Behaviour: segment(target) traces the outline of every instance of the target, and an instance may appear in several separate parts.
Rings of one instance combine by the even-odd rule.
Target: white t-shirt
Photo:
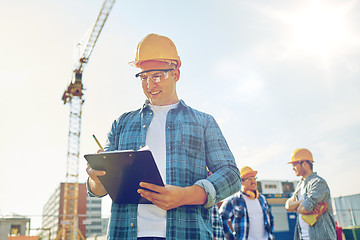
[[[302,216],[303,214],[298,214],[299,223],[301,230],[301,235],[303,240],[309,240],[309,226],[302,218]],[[302,181],[302,185],[299,192],[298,193],[298,200],[303,200],[304,198],[305,193],[305,189],[303,185],[304,185],[304,181]]]
[[[150,105],[154,115],[150,125],[147,131],[146,140],[146,145],[148,146],[152,153],[159,170],[161,176],[165,184],[166,181],[166,140],[165,136],[166,120],[167,114],[169,110],[176,107],[178,103],[177,104],[162,106],[158,106]],[[160,208],[153,204],[138,204],[137,221],[137,237],[166,237],[166,211]]]
[[[247,208],[249,219],[249,234],[248,239],[251,240],[267,240],[268,238],[268,234],[266,230],[265,232],[265,228],[264,217],[263,212],[260,204],[259,199],[251,199],[246,196],[244,196],[245,201]],[[263,227],[258,227],[261,226]]]

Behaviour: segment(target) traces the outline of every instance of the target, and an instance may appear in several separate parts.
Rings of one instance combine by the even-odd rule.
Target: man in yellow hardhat
[[[240,174],[235,162],[234,158],[220,129],[213,117],[190,107],[178,98],[176,86],[180,78],[180,71],[181,61],[174,44],[169,38],[155,34],[149,34],[138,44],[135,60],[131,63],[142,71],[135,75],[139,80],[147,100],[141,109],[123,114],[114,122],[108,135],[107,145],[105,151],[133,149],[139,149],[146,145],[150,148],[158,167],[163,180],[167,184],[163,187],[144,182],[140,183],[138,193],[154,204],[118,204],[113,202],[111,212],[108,234],[108,239],[123,239],[127,240],[144,239],[165,239],[169,240],[190,239],[212,239],[211,207],[216,203],[240,190]],[[88,189],[90,195],[103,196],[108,193],[97,177],[103,175],[103,171],[97,171],[88,166],[87,171],[89,176]],[[207,166],[213,174],[207,178]]]
[[[274,225],[273,216],[265,196],[258,192],[256,179],[257,171],[254,171],[251,167],[245,166],[240,171],[242,183],[241,184],[241,191],[231,196],[222,203],[220,210],[220,214],[222,218],[225,235],[227,239],[238,239],[269,240],[274,239],[273,230]],[[231,231],[227,223],[230,219],[233,231]]]
[[[285,207],[288,212],[297,212],[298,216],[295,231],[294,239],[311,240],[336,240],[337,238],[335,228],[335,223],[333,219],[330,192],[330,190],[325,180],[313,172],[313,164],[314,162],[312,154],[308,149],[302,148],[292,151],[291,161],[287,163],[292,165],[296,176],[301,176],[302,178],[298,184],[291,198],[286,201]]]

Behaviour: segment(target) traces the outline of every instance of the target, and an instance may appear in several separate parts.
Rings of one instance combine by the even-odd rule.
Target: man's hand
[[[288,212],[293,212],[297,211],[297,210],[299,206],[302,201],[297,201],[295,197],[292,197],[288,199],[285,204],[285,207]]]
[[[106,174],[106,172],[104,171],[93,170],[87,162],[87,166],[86,171],[89,176],[89,182],[88,180],[90,190],[96,195],[101,196],[105,195],[107,192],[102,184],[99,179],[98,176],[102,176]],[[97,151],[98,155],[100,152],[104,152],[101,149]]]
[[[310,214],[310,212],[305,209],[302,205],[303,204],[300,204],[297,209],[296,211],[301,214],[308,215],[306,214]]]
[[[106,174],[106,172],[105,171],[101,171],[93,169],[91,167],[88,162],[87,165],[86,171],[89,176],[89,180],[91,180],[96,184],[101,184],[100,180],[99,180],[98,176],[102,176]]]
[[[181,187],[170,185],[165,185],[165,187],[143,182],[141,182],[140,186],[147,189],[138,189],[138,193],[143,197],[150,201],[162,209],[167,210],[173,209],[180,206],[187,205],[201,205],[207,203],[207,197],[206,193],[204,189],[197,185],[186,187]]]

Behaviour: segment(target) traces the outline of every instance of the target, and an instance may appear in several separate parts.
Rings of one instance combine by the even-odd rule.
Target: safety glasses
[[[163,80],[168,78],[168,72],[175,69],[172,68],[170,69],[153,69],[141,72],[136,74],[135,77],[137,78],[139,77],[142,83],[148,82],[148,79],[150,79],[154,82],[158,83],[162,81]]]

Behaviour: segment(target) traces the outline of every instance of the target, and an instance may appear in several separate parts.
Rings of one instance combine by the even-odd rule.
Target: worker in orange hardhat
[[[143,91],[147,97],[151,104],[160,106],[165,105],[170,105],[178,102],[179,101],[176,90],[176,84],[180,77],[180,70],[181,62],[174,44],[169,38],[154,34],[149,34],[138,44],[136,54],[135,61],[130,63],[143,70],[134,76],[141,79]]]
[[[313,164],[314,162],[312,154],[308,149],[300,148],[293,151],[291,157],[291,161],[287,164],[292,164],[295,174],[302,177],[301,181],[297,185],[292,197],[287,200],[285,206],[286,210],[290,212],[297,212],[298,216],[295,230],[294,239],[308,239],[312,240],[325,239],[336,240],[337,238],[335,228],[335,223],[333,219],[330,192],[330,190],[325,180],[313,172]]]
[[[240,171],[242,181],[241,186],[241,191],[233,195],[224,201],[220,209],[220,214],[222,218],[225,235],[227,239],[257,239],[261,240],[266,239],[274,239],[273,231],[274,223],[273,216],[265,196],[258,192],[256,179],[257,171],[254,171],[251,167],[245,166]],[[230,229],[228,225],[228,220],[231,220],[233,232]]]
[[[108,135],[106,151],[111,151],[131,149],[139,149],[147,145],[152,153],[166,187],[143,182],[139,186],[138,193],[154,204],[121,204],[113,203],[109,225],[108,238],[132,240],[151,237],[151,239],[212,239],[211,207],[223,199],[240,190],[240,174],[232,154],[221,131],[213,117],[190,107],[178,98],[176,87],[180,77],[180,71],[181,61],[174,43],[167,37],[155,34],[149,34],[138,44],[135,59],[132,64],[141,70],[135,77],[139,79],[144,93],[147,99],[144,105],[137,110],[123,114],[114,122]],[[88,166],[87,171],[89,176],[88,189],[90,195],[103,196],[108,193],[97,177],[106,173],[102,171],[97,171]],[[213,174],[207,178],[207,170],[206,165]]]
[[[168,63],[169,65],[174,64],[176,68],[180,68],[181,64],[180,58],[177,52],[175,45],[172,40],[166,37],[155,34],[148,34],[143,40],[139,42],[136,52],[135,61],[129,63],[137,66],[135,67],[140,67],[140,64],[147,61],[160,61]]]

